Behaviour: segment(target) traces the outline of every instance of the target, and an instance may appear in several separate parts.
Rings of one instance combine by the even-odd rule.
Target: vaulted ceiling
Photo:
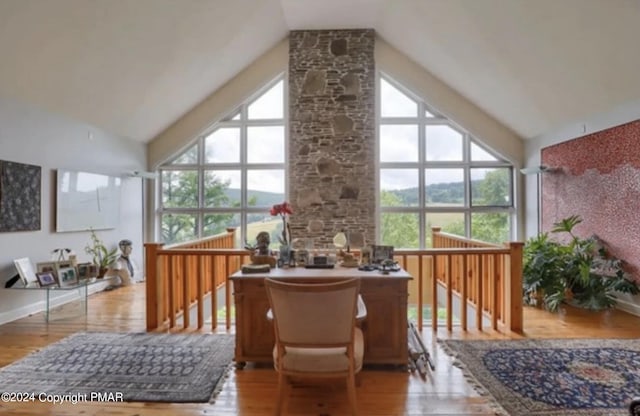
[[[285,37],[289,30],[308,29],[374,28],[378,35],[487,113],[526,139],[640,99],[640,55],[637,44],[640,37],[640,0],[220,0],[0,0],[0,95],[28,103],[96,126],[109,132],[146,143],[152,139]]]

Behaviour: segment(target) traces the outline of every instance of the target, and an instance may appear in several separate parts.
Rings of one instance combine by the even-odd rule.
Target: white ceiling
[[[640,38],[640,0],[220,0],[0,0],[0,95],[27,102],[135,140],[148,142],[294,29],[374,28],[382,38],[524,138],[531,138],[567,124],[640,99],[640,55],[637,43]]]

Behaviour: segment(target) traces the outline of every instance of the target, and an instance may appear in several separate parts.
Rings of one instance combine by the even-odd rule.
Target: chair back
[[[325,283],[290,283],[266,278],[265,283],[274,318],[276,341],[282,345],[302,347],[328,348],[348,345],[353,342],[357,304],[360,283],[359,279],[350,279],[337,282]]]

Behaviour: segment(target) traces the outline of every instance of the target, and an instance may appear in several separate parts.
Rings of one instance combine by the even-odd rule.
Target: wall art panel
[[[640,281],[640,217],[637,213],[640,208],[640,120],[632,122],[542,149],[541,158],[542,164],[551,167],[550,171],[542,174],[542,231],[549,231],[555,222],[575,214],[580,215],[584,222],[575,228],[581,237],[587,237],[595,234],[606,244],[611,254],[627,262],[628,270]]]
[[[40,230],[41,226],[41,167],[32,165],[0,160],[0,232],[29,231]]]

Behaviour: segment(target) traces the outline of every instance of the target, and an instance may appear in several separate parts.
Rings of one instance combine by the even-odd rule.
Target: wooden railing
[[[523,243],[513,242],[500,246],[480,241],[466,239],[450,234],[442,233],[439,227],[432,227],[433,249],[419,250],[396,250],[394,259],[414,277],[409,288],[409,303],[416,306],[418,328],[423,329],[423,306],[427,301],[431,306],[431,326],[435,330],[439,327],[438,309],[440,304],[444,305],[445,320],[447,329],[452,330],[454,318],[458,319],[463,330],[468,330],[470,312],[477,329],[482,330],[487,320],[493,329],[503,328],[516,332],[522,332],[523,326],[522,303],[522,251]]]
[[[500,328],[522,333],[523,326],[522,303],[522,242],[513,242],[500,246],[484,242],[466,239],[441,232],[440,228],[434,227],[432,231],[433,248],[424,250],[396,250],[395,258],[414,278],[409,285],[409,303],[417,309],[417,323],[420,330],[423,326],[423,306],[428,303],[431,307],[431,326],[435,330],[439,327],[438,311],[440,303],[444,305],[446,329],[452,330],[454,317],[458,319],[463,330],[467,330],[471,319],[478,330],[482,330],[487,321],[494,330]],[[218,304],[216,292],[224,289],[225,323],[228,329],[231,325],[231,286],[228,282],[228,277],[239,269],[241,265],[249,262],[250,251],[231,248],[235,239],[234,233],[232,229],[226,234],[191,243],[163,248],[162,244],[152,243],[145,244],[147,295],[147,330],[151,331],[168,326],[173,329],[181,316],[184,329],[191,326],[190,309],[196,309],[198,329],[204,326],[204,298],[209,295],[211,304],[210,308],[212,331],[217,327]]]
[[[218,308],[216,291],[222,287],[226,289],[225,299],[227,307],[231,304],[230,286],[226,285],[228,276],[240,268],[241,264],[248,262],[249,251],[241,249],[234,249],[235,241],[235,229],[228,229],[226,233],[199,240],[164,247],[161,243],[145,243],[146,299],[146,312],[147,330],[151,331],[163,326],[168,322],[170,328],[175,326],[177,318],[181,317],[185,328],[191,325],[190,309],[196,307],[198,328],[203,328],[205,319],[204,308],[204,300],[206,296],[210,297],[212,322],[212,329],[216,329]],[[230,326],[230,315],[227,308],[227,328]]]

